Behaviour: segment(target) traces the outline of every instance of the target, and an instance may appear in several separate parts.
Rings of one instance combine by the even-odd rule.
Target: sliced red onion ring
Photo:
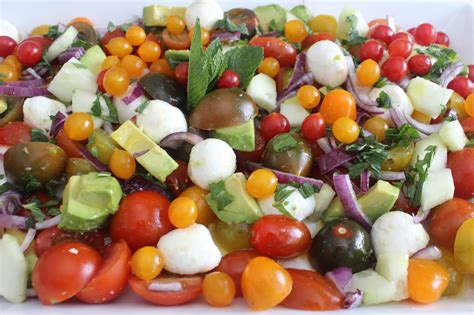
[[[227,32],[224,31],[220,32],[214,32],[211,37],[211,40],[213,40],[217,38],[222,42],[229,42],[238,40],[241,38],[241,34],[239,31],[235,32]]]
[[[49,95],[49,93],[47,89],[43,87],[27,87],[13,86],[7,85],[3,84],[5,85],[0,85],[0,95],[9,96],[25,97],[44,96]]]
[[[403,172],[396,172],[386,171],[382,171],[381,174],[380,179],[387,181],[396,181],[405,180],[405,173]]]
[[[393,122],[397,128],[400,128],[402,125],[407,124],[408,124],[407,119],[406,121],[405,116],[400,113],[396,108],[392,107],[389,110],[390,115]]]
[[[183,290],[183,288],[182,284],[178,281],[170,282],[157,281],[153,281],[148,285],[148,289],[151,291],[172,292],[178,292]]]
[[[399,83],[395,83],[393,84],[397,84],[405,91],[407,90],[410,80],[411,79],[407,76],[405,76]]]
[[[104,172],[109,171],[109,167],[101,162],[96,158],[88,151],[86,147],[80,147],[79,150],[82,156],[87,160],[98,170],[102,172]]]
[[[335,138],[336,137],[330,136],[328,138],[330,146],[331,144],[332,149],[337,149],[338,147],[337,142]]]
[[[110,134],[114,132],[113,124],[108,121],[104,121],[103,125],[103,129],[106,133],[110,135]]]
[[[7,228],[22,229],[26,229],[26,223],[27,219],[26,217],[14,215],[0,214],[0,228]]]
[[[10,191],[5,192],[1,195],[0,196],[0,214],[11,215],[16,214],[19,210],[20,212],[22,204],[21,201],[21,195],[17,192],[12,190],[8,190]]]
[[[324,182],[320,180],[312,178],[299,176],[279,171],[265,167],[259,164],[253,162],[247,161],[245,165],[246,170],[250,173],[258,169],[268,169],[272,171],[278,179],[279,183],[286,184],[284,183],[295,182],[301,184],[309,184],[316,188],[320,189],[323,186]]]
[[[24,239],[20,247],[21,252],[25,252],[33,241],[36,234],[36,230],[30,228],[26,234]]]
[[[277,37],[281,34],[277,31],[271,31],[273,32],[268,32],[264,34],[260,35],[260,37]]]
[[[58,225],[60,221],[61,217],[61,215],[58,215],[54,217],[43,221],[42,222],[38,222],[35,224],[35,228],[38,230],[46,229],[47,228]]]
[[[322,137],[316,141],[320,148],[326,153],[328,153],[332,151],[333,149],[331,146],[327,137]]]
[[[347,153],[343,148],[337,148],[323,155],[316,158],[316,162],[322,174],[325,174],[330,172],[350,161],[354,159],[354,155]]]
[[[416,120],[409,115],[405,111],[401,111],[395,107],[390,108],[390,112],[393,121],[398,128],[405,123],[407,123],[416,129],[420,132],[426,134],[438,133],[444,123],[433,124],[431,125],[422,123]]]
[[[54,138],[64,125],[65,121],[67,117],[66,115],[59,111],[58,111],[55,116],[54,120],[52,121],[51,128],[50,132],[49,132],[51,137]]]
[[[418,251],[410,257],[412,258],[416,258],[430,260],[436,260],[441,258],[442,257],[442,253],[440,249],[436,246],[428,246]]]
[[[24,80],[35,80],[44,76],[49,72],[49,70],[48,66],[39,64],[33,68],[29,68],[25,69],[22,73],[22,76]]]
[[[351,93],[354,97],[356,101],[357,106],[362,110],[370,114],[375,115],[380,115],[384,113],[384,111],[370,103],[364,102],[361,98],[361,96],[357,93],[353,87],[353,86],[349,79],[346,83],[346,87],[347,91]]]
[[[41,79],[41,76],[32,68],[28,68],[24,70],[34,79],[37,80]]]
[[[172,149],[178,149],[182,144],[184,142],[194,145],[204,140],[202,137],[196,134],[189,132],[178,132],[169,135],[162,140],[161,139],[160,146],[162,147]]]
[[[343,304],[343,308],[346,309],[353,309],[358,307],[362,305],[363,299],[363,292],[358,289],[354,292],[347,292],[345,295]]]
[[[368,230],[370,230],[372,225],[371,221],[365,214],[362,210],[359,204],[350,179],[349,175],[344,174],[342,175],[336,175],[333,177],[334,187],[337,194],[339,198],[347,216],[360,224]]]
[[[357,105],[358,105],[365,110],[365,108],[377,107],[377,102],[372,100],[369,96],[370,88],[363,86],[358,83],[354,62],[351,55],[345,57],[348,69],[348,79],[347,81],[348,89],[351,88],[353,92],[351,92],[354,96],[356,100]]]
[[[387,26],[391,28],[393,32],[396,32],[397,31],[396,26],[395,20],[393,16],[389,15],[386,16]]]
[[[447,67],[443,72],[440,77],[440,85],[445,88],[447,87],[450,82],[462,72],[464,68],[464,64],[459,61]]]
[[[144,95],[144,91],[143,90],[139,84],[136,84],[134,88],[129,95],[127,95],[121,99],[126,105],[128,105],[138,98]]]
[[[360,188],[361,192],[365,193],[368,192],[370,185],[370,172],[367,170],[365,170],[360,176]]]
[[[310,85],[314,83],[313,75],[311,72],[307,72],[297,80],[291,85],[288,86],[277,98],[277,103],[280,104],[284,101],[293,97],[296,96],[298,90],[301,86],[306,85]]]
[[[57,59],[60,64],[63,64],[70,60],[72,58],[80,59],[85,53],[85,52],[84,48],[80,47],[73,47],[71,48],[70,48],[58,55]]]
[[[332,281],[336,287],[341,293],[341,294],[345,294],[347,292],[346,289],[348,287],[352,280],[352,271],[350,268],[344,267],[340,267],[326,273],[325,277]]]
[[[4,82],[5,87],[6,86],[17,87],[41,87],[44,85],[44,81],[40,78],[39,79],[31,80],[23,80],[12,82]]]

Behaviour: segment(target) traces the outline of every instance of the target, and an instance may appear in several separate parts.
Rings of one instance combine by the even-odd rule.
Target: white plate
[[[337,16],[343,6],[347,4],[360,9],[367,20],[383,17],[387,14],[394,16],[397,24],[406,29],[422,22],[430,22],[439,30],[446,32],[451,38],[452,48],[458,51],[465,64],[474,64],[474,2],[470,0],[390,0],[386,1],[366,0],[345,1],[341,0],[309,0],[304,2],[317,14],[332,14]],[[154,1],[132,0],[128,1],[92,0],[61,1],[57,0],[0,0],[0,18],[10,20],[22,30],[26,32],[39,24],[53,24],[60,21],[65,23],[77,16],[87,16],[98,25],[105,26],[110,19],[116,24],[131,21],[135,16],[140,16],[144,5],[156,3],[177,5],[190,3],[192,1]],[[0,298],[0,314],[59,314],[130,314],[134,313],[147,314],[232,314],[251,313],[240,297],[230,308],[210,308],[201,300],[181,307],[158,307],[142,300],[131,293],[127,293],[113,303],[105,305],[87,305],[74,302],[65,303],[50,307],[41,305],[37,300],[31,299],[22,304],[11,304]],[[351,311],[319,312],[318,314],[440,314],[474,314],[474,295],[472,290],[474,286],[472,279],[465,297],[443,299],[435,304],[423,306],[408,302],[387,304],[360,308]],[[303,3],[304,1],[251,0],[232,1],[220,1],[224,9],[235,7],[254,7],[261,4],[278,3],[288,7]],[[298,311],[278,307],[258,314],[307,314],[310,312]]]

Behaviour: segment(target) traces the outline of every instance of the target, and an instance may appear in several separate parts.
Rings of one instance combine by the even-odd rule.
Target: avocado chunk
[[[185,17],[186,7],[171,7],[159,5],[153,5],[147,6],[143,8],[142,21],[145,26],[159,26],[163,27],[166,26],[167,17],[175,15],[181,17],[184,21]]]
[[[206,196],[206,201],[218,218],[222,221],[229,224],[234,223],[241,223],[252,224],[260,218],[263,214],[254,198],[249,195],[246,189],[246,179],[243,173],[235,173],[224,181],[212,184],[211,185],[211,193]]]
[[[233,149],[247,152],[251,152],[255,150],[255,136],[254,123],[253,118],[243,124],[231,127],[223,128],[213,131],[213,137],[224,141],[228,143]]]
[[[367,193],[359,197],[358,200],[362,210],[373,222],[380,216],[385,213],[389,212],[394,205],[399,195],[400,189],[383,180],[379,180]],[[321,219],[326,223],[338,218],[345,216],[343,208],[339,198],[335,198],[329,207],[324,213]]]
[[[166,177],[174,171],[178,166],[177,162],[172,159],[165,150],[160,147],[134,125],[131,121],[127,121],[111,134],[111,137],[123,148],[132,155],[136,157],[137,162],[143,166],[151,175],[161,181],[165,181]]]
[[[97,75],[100,73],[103,61],[106,59],[106,56],[102,49],[97,45],[95,45],[88,49],[87,50],[80,60],[81,63],[89,68],[93,73]]]
[[[259,23],[260,28],[263,33],[268,33],[266,32],[274,31],[283,32],[286,21],[286,10],[279,5],[275,4],[260,6],[254,9],[254,12],[257,16]]]
[[[167,61],[171,68],[175,69],[177,65],[178,65],[182,62],[184,62],[189,61],[190,51],[191,50],[170,50],[172,49],[165,51],[165,57]]]
[[[118,208],[122,195],[122,191],[119,182],[109,174],[92,172],[85,175],[76,176],[72,176],[65,187],[61,209],[62,213],[59,227],[67,230],[78,231],[87,231],[100,228],[110,214],[114,214]]]

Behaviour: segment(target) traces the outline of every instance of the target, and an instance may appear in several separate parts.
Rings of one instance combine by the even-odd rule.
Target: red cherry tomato
[[[8,36],[0,36],[0,57],[5,58],[10,55],[12,55],[17,45],[17,42],[12,38]]]
[[[437,35],[435,43],[449,47],[450,41],[449,37],[446,33],[442,32],[437,32]]]
[[[229,275],[234,281],[236,288],[236,296],[242,296],[241,285],[241,280],[244,269],[251,260],[256,257],[261,256],[256,250],[252,249],[242,249],[230,253],[221,258],[220,264],[216,267],[216,271],[220,271],[225,273]]]
[[[131,273],[129,262],[131,258],[131,252],[124,240],[120,240],[119,242],[111,244],[106,250],[104,262],[94,277],[76,296],[76,298],[83,302],[91,304],[99,304],[108,302],[113,300],[120,296],[125,288]]]
[[[390,57],[391,56],[401,56],[399,57],[407,58],[411,53],[413,48],[413,44],[409,41],[405,39],[396,39],[391,42],[388,49]]]
[[[468,70],[468,77],[473,83],[474,81],[474,65],[469,65],[468,68],[469,72]]]
[[[267,142],[277,135],[283,133],[288,133],[291,129],[290,124],[287,118],[283,115],[279,113],[274,112],[266,116],[261,122],[261,127],[260,131],[262,135]]]
[[[51,248],[40,257],[33,271],[32,278],[32,284],[41,302],[46,305],[56,304],[67,300],[77,294],[81,289],[85,287],[98,271],[102,263],[102,258],[98,252],[88,245],[76,242],[63,242]]]
[[[98,86],[99,90],[103,93],[106,93],[106,91],[104,87],[104,77],[108,69],[104,69],[98,74],[97,81]]]
[[[474,148],[466,148],[461,151],[451,152],[448,155],[448,168],[450,168],[452,172],[453,177],[455,186],[455,196],[457,197],[466,199],[474,197],[474,180],[470,180],[474,178],[474,163],[471,162],[474,161]]]
[[[470,218],[474,218],[474,204],[460,198],[454,198],[436,207],[432,211],[432,216],[430,221],[429,230],[430,239],[438,245],[443,246],[453,252],[456,234],[459,228],[464,222]]]
[[[223,72],[221,76],[218,80],[216,84],[217,87],[221,89],[225,88],[229,88],[238,87],[240,84],[240,79],[239,75],[235,72],[227,69]]]
[[[191,181],[188,175],[188,165],[186,162],[179,160],[175,160],[178,164],[178,168],[173,171],[166,179],[165,182],[168,188],[172,195],[176,197],[179,195],[187,188],[191,185]]]
[[[382,65],[381,69],[382,75],[386,77],[389,80],[396,83],[401,81],[404,77],[405,78],[408,72],[408,66],[404,58],[398,56],[394,56],[388,58]]]
[[[152,291],[148,290],[149,283],[134,276],[129,279],[129,286],[135,293],[144,299],[152,303],[165,306],[171,306],[185,304],[197,298],[201,294],[202,288],[202,278],[198,276],[191,277],[159,278],[152,280],[163,283],[172,283],[176,282],[180,283],[182,287],[182,291]]]
[[[470,138],[474,137],[474,117],[470,117],[465,119],[461,122],[461,126],[462,125],[464,131],[469,138]]]
[[[422,24],[421,24],[415,29],[414,34],[415,42],[420,45],[427,46],[436,42],[437,37],[437,33],[433,25],[432,25],[428,23],[424,23]]]
[[[248,152],[236,150],[235,151],[237,159],[237,163],[239,170],[244,170],[245,168],[245,162],[250,161],[248,162],[253,162],[260,163],[262,160],[266,142],[261,134],[257,129],[255,132],[255,147],[254,151]]]
[[[29,40],[34,41],[37,43],[44,49],[52,44],[52,40],[46,37],[42,36],[31,36],[24,40]]]
[[[158,193],[149,191],[131,193],[123,199],[117,212],[113,217],[110,227],[110,235],[113,241],[125,240],[132,251],[135,251],[140,248],[146,246],[155,246],[160,238],[160,237],[173,229],[173,227],[168,217],[168,213],[169,201],[162,195]]]
[[[415,215],[417,213],[418,209],[417,207],[411,207],[409,202],[402,191],[400,191],[400,192],[394,206],[393,205],[393,209],[401,209],[406,213]]]
[[[326,40],[335,41],[335,36],[329,33],[321,32],[322,33],[311,34],[306,37],[303,41],[302,43],[302,47],[303,49],[308,48],[318,41]]]
[[[189,62],[181,62],[175,69],[175,77],[177,82],[182,85],[187,85],[188,77]]]
[[[453,90],[464,98],[467,98],[474,90],[474,85],[471,80],[465,77],[458,76],[452,80],[448,85],[448,88]]]
[[[58,133],[55,138],[56,142],[57,145],[62,148],[65,153],[68,157],[77,158],[81,158],[83,157],[79,149],[81,147],[81,143],[70,139],[69,138],[64,131],[64,129],[61,129]]]
[[[422,54],[418,54],[411,57],[408,62],[408,66],[411,73],[416,74],[414,75],[422,76],[426,74],[430,71],[432,67],[432,63],[430,57],[426,55]]]
[[[17,45],[15,49],[15,55],[18,59],[22,65],[29,67],[36,65],[40,61],[42,57],[43,49],[36,41],[32,40],[24,40]]]
[[[380,41],[375,39],[369,39],[361,46],[360,53],[360,59],[363,61],[369,59],[371,59],[377,62],[379,62],[381,59],[383,55],[384,51],[384,47]]]
[[[107,45],[111,39],[118,37],[125,37],[125,32],[123,32],[120,28],[116,28],[116,29],[110,32],[107,32],[103,37],[101,41],[103,47],[105,48],[105,45]]]
[[[313,271],[296,269],[287,269],[293,281],[292,289],[290,293],[281,304],[285,307],[293,309],[323,311],[341,309],[344,300],[341,294],[331,281],[318,273]]]
[[[0,128],[0,145],[13,146],[21,143],[25,143],[31,141],[31,127],[23,122],[9,122],[9,123]]]
[[[294,257],[302,253],[308,249],[311,243],[311,235],[306,225],[296,220],[284,215],[265,215],[255,222],[251,228],[251,233],[250,242],[258,251],[275,258],[289,258]]]
[[[56,226],[54,226],[49,228],[42,230],[37,236],[35,240],[34,247],[35,254],[39,257],[45,253],[48,249],[62,242],[71,242],[69,241],[79,242],[91,246],[99,252],[103,252],[104,246],[104,236],[100,232],[94,231],[87,232],[83,233],[67,231],[63,230]]]
[[[167,29],[165,29],[162,33],[162,37],[165,44],[169,49],[182,50],[190,49],[189,48],[191,44],[188,31],[185,30],[185,31],[178,35],[174,35],[170,33],[169,33]]]
[[[392,42],[398,39],[403,39],[407,40],[413,44],[414,40],[413,41],[413,37],[410,33],[401,31],[396,33],[391,37]]]
[[[303,135],[307,140],[311,141],[315,141],[320,138],[324,136],[326,125],[322,116],[320,113],[314,113],[305,118],[302,124],[301,129]]]
[[[391,43],[391,39],[394,34],[393,30],[388,26],[386,25],[378,25],[369,31],[370,36],[368,37],[375,39],[377,39],[381,41],[386,43],[387,45]]]
[[[264,48],[264,57],[272,57],[278,60],[281,67],[293,67],[296,60],[297,52],[296,48],[292,45],[278,38],[270,37],[255,37],[250,41],[249,45],[258,46]]]
[[[416,28],[414,27],[410,28],[407,30],[408,33],[414,36],[414,35]]]

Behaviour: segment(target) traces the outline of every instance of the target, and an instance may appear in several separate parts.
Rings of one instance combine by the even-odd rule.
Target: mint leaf
[[[53,217],[58,215],[62,213],[61,212],[59,208],[50,208],[49,210],[48,208],[47,215],[52,216],[53,216]]]
[[[342,44],[348,46],[354,46],[359,45],[365,42],[367,39],[359,34],[356,28],[356,26],[358,22],[358,18],[354,15],[351,15],[346,17],[346,22],[350,23],[351,27],[345,39],[343,41],[342,39]]]
[[[392,104],[390,96],[385,92],[383,91],[381,91],[377,99],[376,98],[377,106],[377,107],[382,108],[387,108],[387,109],[392,107]]]
[[[48,142],[49,140],[49,138],[43,134],[42,130],[37,128],[32,128],[31,131],[31,141],[36,142]]]
[[[349,169],[349,174],[352,178],[357,176],[367,169],[369,170],[378,178],[380,177],[381,167],[383,163],[388,158],[388,153],[385,151],[386,145],[379,143],[373,135],[368,137],[364,137],[353,144],[346,147],[346,151],[356,153],[356,162],[358,163],[352,165]]]
[[[223,48],[222,44],[219,39],[215,39],[208,47],[205,54],[205,65],[208,72],[209,78],[208,91],[215,84],[226,68],[226,58],[223,52]]]
[[[245,89],[248,85],[253,77],[264,56],[262,47],[252,46],[238,46],[227,51],[225,55],[227,60],[227,68],[235,72],[239,75],[240,81],[240,88]]]
[[[109,21],[107,25],[107,31],[109,32],[113,32],[116,28],[115,24],[113,22]]]
[[[143,113],[146,108],[147,108],[150,103],[150,100],[147,100],[144,102],[140,105],[139,105],[135,111],[135,112],[139,113]]]
[[[223,209],[228,205],[234,201],[234,199],[233,195],[228,192],[225,188],[225,184],[224,179],[220,181],[215,183],[210,183],[209,185],[211,197],[213,199],[217,202],[218,206],[219,209]]]
[[[288,184],[290,186],[296,188],[305,199],[306,199],[313,196],[315,193],[319,191],[319,189],[308,183],[304,183],[302,184],[295,182],[290,181]]]
[[[404,124],[399,128],[392,128],[388,129],[385,133],[385,137],[387,145],[392,148],[397,147],[406,147],[412,143],[415,140],[420,138],[420,133],[415,129],[408,124]]]
[[[206,94],[209,82],[209,75],[205,65],[205,61],[204,59],[205,55],[202,48],[200,24],[199,18],[197,19],[191,44],[190,52],[188,76],[187,95],[188,108],[193,108]]]
[[[272,139],[272,147],[275,152],[284,152],[296,147],[299,145],[299,141],[296,140],[292,134],[288,133],[284,133],[276,136]]]
[[[249,32],[247,27],[245,23],[238,24],[238,25],[234,23],[230,20],[228,16],[225,16],[224,19],[219,20],[215,23],[214,28],[220,30],[224,30],[230,32],[240,32],[242,36],[243,35],[249,35]]]

